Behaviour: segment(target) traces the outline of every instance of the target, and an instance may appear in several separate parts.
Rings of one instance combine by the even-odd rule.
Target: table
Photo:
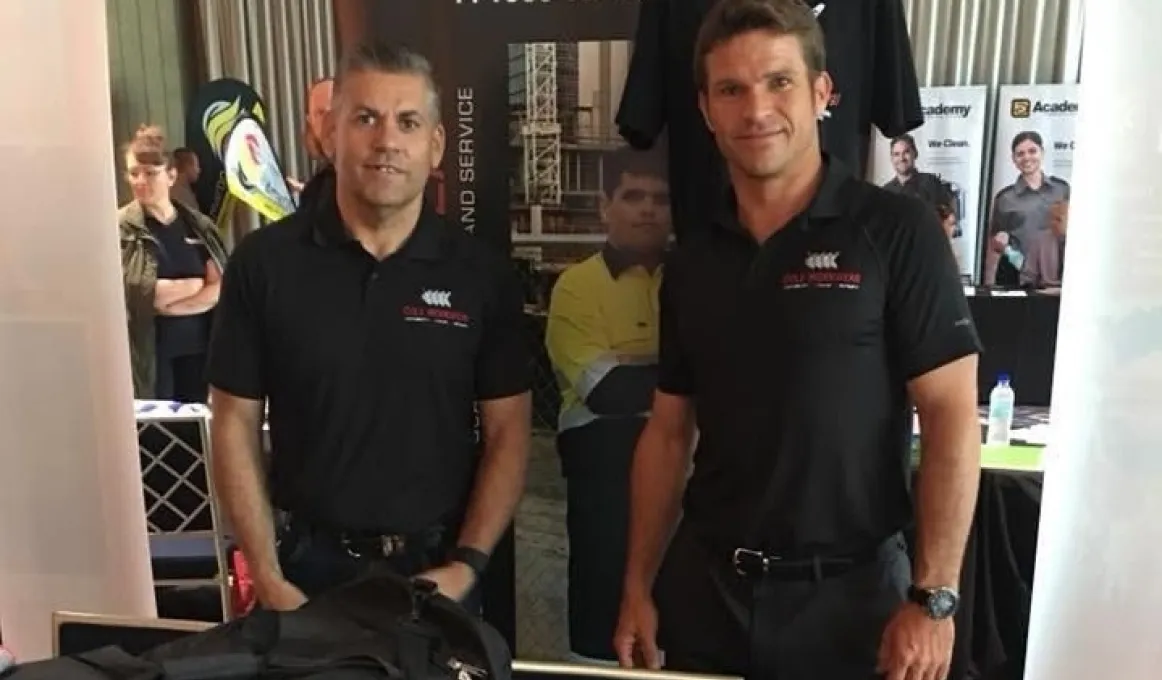
[[[1019,680],[1023,677],[1040,509],[1045,447],[1016,441],[1010,446],[982,446],[981,455],[982,470],[976,509],[967,543],[960,587],[961,607],[956,616],[957,633],[950,679],[982,678],[988,680]],[[1014,415],[1014,436],[1024,435],[1043,443],[1049,415],[1047,408],[1018,406]],[[983,423],[988,410],[982,406],[980,416]],[[914,545],[913,537],[909,537],[909,546]]]
[[[979,361],[978,384],[980,399],[986,401],[998,375],[1005,372],[1010,375],[1019,403],[1035,406],[1047,407],[1050,402],[1060,307],[1060,296],[1035,294],[1015,296],[990,295],[974,290],[967,298],[974,321],[984,349]]]

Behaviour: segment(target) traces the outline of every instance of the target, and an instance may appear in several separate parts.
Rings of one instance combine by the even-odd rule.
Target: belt
[[[309,534],[337,544],[350,556],[357,559],[371,558],[386,559],[420,551],[434,550],[441,547],[446,532],[443,526],[434,527],[425,531],[413,533],[380,533],[373,531],[345,531],[306,522],[298,518],[288,515],[285,521],[286,529],[293,534]]]
[[[869,548],[845,554],[784,557],[774,553],[739,547],[730,552],[730,562],[735,572],[741,577],[754,580],[797,581],[818,581],[839,576],[856,568],[874,561],[887,551],[904,549],[901,537],[897,534]]]

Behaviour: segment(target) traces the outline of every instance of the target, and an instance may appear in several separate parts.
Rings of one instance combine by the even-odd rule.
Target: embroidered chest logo
[[[445,289],[428,288],[421,291],[418,297],[418,303],[404,305],[402,312],[405,321],[413,323],[423,323],[467,328],[472,320],[468,314],[454,306],[452,291]]]
[[[813,251],[807,253],[801,270],[786,272],[782,278],[782,290],[797,290],[810,288],[823,289],[835,288],[856,290],[860,288],[862,281],[862,273],[843,264],[841,251]]]
[[[431,306],[438,307],[451,308],[451,292],[446,290],[433,290],[429,289],[422,292],[421,296],[421,300],[425,303]]]

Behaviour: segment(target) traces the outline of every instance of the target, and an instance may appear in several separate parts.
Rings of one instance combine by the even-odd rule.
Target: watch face
[[[940,588],[931,592],[927,604],[927,608],[930,616],[935,619],[944,619],[952,616],[956,611],[959,599],[957,594],[953,590],[945,588]]]

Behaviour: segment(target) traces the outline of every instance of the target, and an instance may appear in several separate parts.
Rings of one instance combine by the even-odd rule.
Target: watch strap
[[[914,585],[910,585],[907,591],[907,599],[912,603],[926,607],[932,594],[930,590],[920,588]]]
[[[489,555],[484,552],[468,546],[457,546],[450,551],[448,557],[449,561],[462,563],[466,565],[473,571],[477,578],[481,577],[487,569],[490,559]]]

